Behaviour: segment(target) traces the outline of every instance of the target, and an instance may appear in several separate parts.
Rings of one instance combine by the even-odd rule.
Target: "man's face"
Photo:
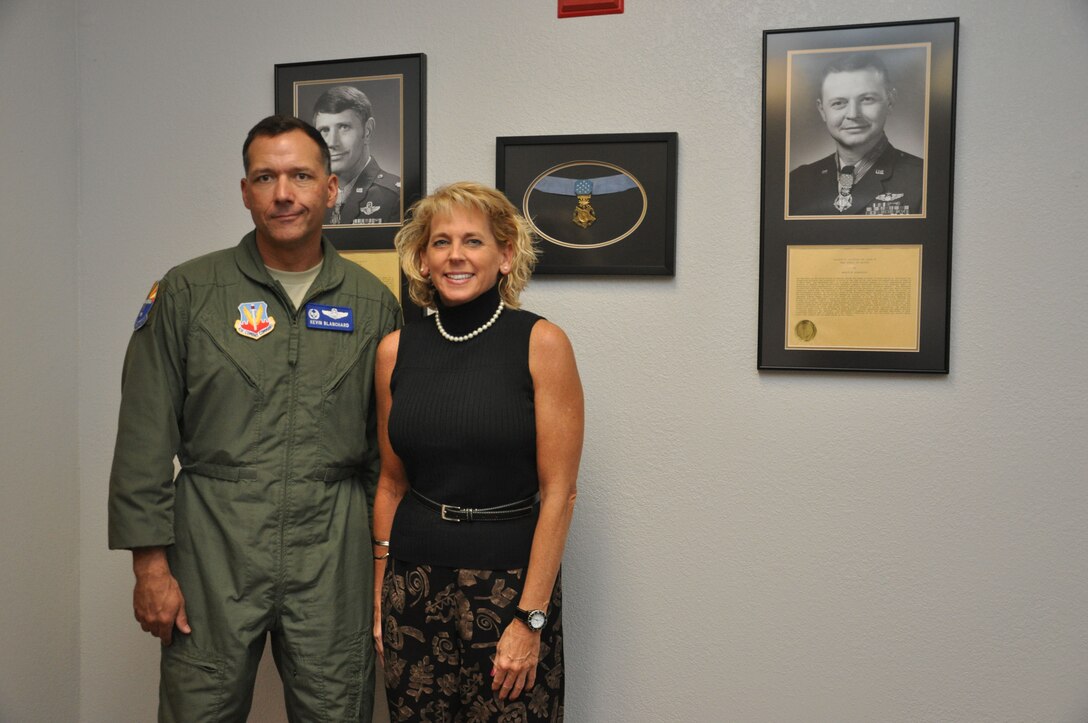
[[[250,212],[257,231],[258,245],[289,251],[311,244],[319,244],[326,209],[335,205],[337,185],[335,178],[327,173],[318,144],[301,130],[293,130],[273,137],[257,136],[248,148],[249,169],[241,184],[244,205]]]
[[[841,149],[854,149],[863,152],[874,146],[883,134],[885,123],[894,101],[882,74],[873,68],[830,73],[823,82],[818,108],[831,136]]]
[[[368,142],[373,119],[364,124],[358,114],[352,110],[347,110],[337,113],[317,113],[314,118],[314,125],[324,138],[330,150],[332,171],[345,183],[350,182],[362,169],[368,159]]]

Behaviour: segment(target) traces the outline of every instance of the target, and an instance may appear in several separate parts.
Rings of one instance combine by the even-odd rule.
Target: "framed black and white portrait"
[[[787,174],[785,213],[787,217],[924,216],[929,95],[932,43],[916,42],[836,48],[787,50],[786,168]],[[853,167],[846,192],[847,183],[840,183],[840,170]]]
[[[333,173],[337,175],[340,187],[335,206],[326,213],[325,232],[340,250],[392,248],[392,238],[403,223],[406,209],[422,195],[425,171],[425,55],[406,55],[283,64],[275,65],[276,112],[296,116],[316,126],[329,146]]]

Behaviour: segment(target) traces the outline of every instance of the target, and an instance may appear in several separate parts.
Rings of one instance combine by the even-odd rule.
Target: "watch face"
[[[546,615],[541,611],[531,611],[528,617],[528,623],[530,628],[534,630],[539,630],[543,628],[546,622]]]

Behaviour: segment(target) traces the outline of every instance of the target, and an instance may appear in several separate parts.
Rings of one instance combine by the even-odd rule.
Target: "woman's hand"
[[[500,700],[516,700],[523,691],[531,689],[535,683],[536,671],[540,655],[541,633],[532,631],[520,621],[514,620],[506,628],[498,642],[492,670],[493,680],[492,689]]]
[[[375,597],[373,608],[374,614],[372,628],[372,635],[374,642],[375,649],[377,653],[380,665],[384,667],[384,655],[382,625],[381,598],[380,594]]]

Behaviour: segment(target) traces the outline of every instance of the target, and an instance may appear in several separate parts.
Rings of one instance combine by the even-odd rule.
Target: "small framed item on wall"
[[[601,274],[674,275],[678,135],[674,133],[497,137],[496,184],[527,219],[541,241],[542,253],[535,272],[543,274]]]
[[[558,18],[583,17],[594,15],[615,14],[622,14],[624,10],[624,0],[558,0]]]
[[[949,372],[952,200],[958,18],[891,23],[765,31],[758,368],[856,371]]]
[[[392,239],[401,226],[408,207],[421,197],[425,179],[425,54],[391,56],[279,64],[275,65],[275,105],[276,113],[295,116],[316,126],[330,148],[332,170],[340,184],[336,205],[326,213],[324,232],[339,250],[393,249]]]

